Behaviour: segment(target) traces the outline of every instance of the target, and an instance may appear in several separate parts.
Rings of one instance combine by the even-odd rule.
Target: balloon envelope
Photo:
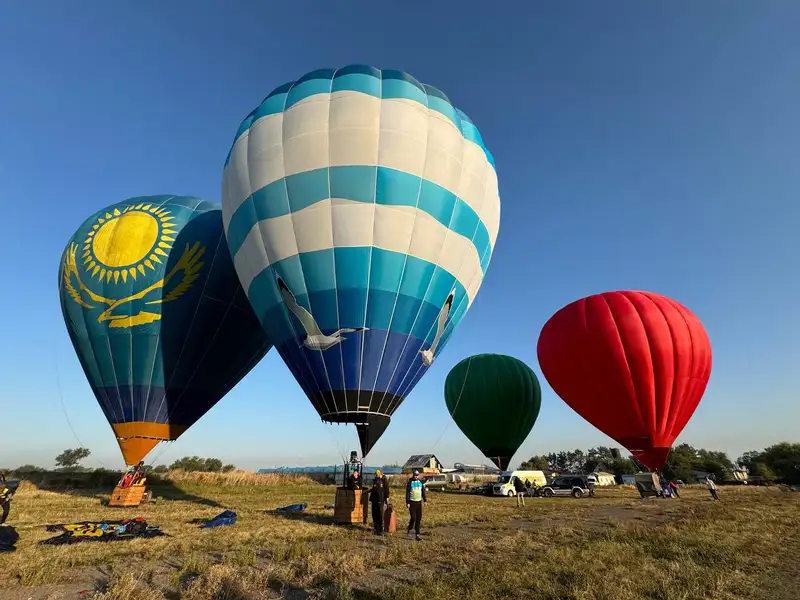
[[[323,420],[357,424],[364,455],[388,426],[390,418],[444,347],[478,291],[488,265],[498,231],[500,206],[494,162],[474,124],[439,90],[422,84],[406,73],[353,65],[341,69],[315,71],[274,90],[241,124],[223,172],[223,208],[227,239],[240,280],[266,331]]]
[[[445,399],[448,410],[456,423],[465,435],[489,458],[502,470],[507,468],[511,459],[529,434],[539,414],[541,403],[541,389],[535,373],[523,362],[510,356],[495,354],[483,354],[470,357],[457,364],[448,374],[445,384]]]
[[[84,222],[70,239],[63,254],[59,274],[60,303],[69,335],[94,394],[115,433],[127,465],[138,463],[159,441],[176,439],[223,397],[271,348],[240,286],[224,238],[220,207],[197,198],[165,196],[135,197],[100,210]]]
[[[694,412],[705,390],[711,372],[712,356],[710,341],[699,319],[685,307],[672,299],[653,293],[637,291],[617,291],[590,296],[567,305],[550,318],[541,331],[537,348],[540,367],[549,384],[566,403],[590,423],[631,451],[635,458],[651,469],[660,469],[666,461],[671,446]]]

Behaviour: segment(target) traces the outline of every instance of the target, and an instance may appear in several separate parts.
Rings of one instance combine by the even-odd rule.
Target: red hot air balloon
[[[539,364],[546,379],[554,390],[569,406],[590,423],[628,449],[638,461],[651,469],[660,469],[666,461],[670,448],[693,414],[706,388],[711,373],[712,357],[710,341],[700,320],[684,306],[665,296],[643,291],[614,291],[590,296],[571,303],[554,314],[543,327],[537,345]]]

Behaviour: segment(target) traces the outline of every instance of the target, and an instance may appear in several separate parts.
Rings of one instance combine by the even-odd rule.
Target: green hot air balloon
[[[465,435],[501,470],[506,469],[511,459],[529,434],[539,414],[541,403],[541,388],[535,373],[524,362],[509,356],[494,354],[482,354],[469,357],[456,365],[447,376],[445,384],[445,399],[448,410],[456,423]]]

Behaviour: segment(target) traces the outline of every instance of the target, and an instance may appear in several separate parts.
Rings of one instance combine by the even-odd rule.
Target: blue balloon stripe
[[[343,390],[374,390],[378,393],[388,392],[397,395],[401,388],[408,387],[404,381],[406,373],[416,369],[417,365],[422,365],[422,373],[427,370],[422,361],[420,351],[427,346],[424,341],[409,335],[385,330],[374,329],[366,331],[347,334],[344,342],[325,351],[311,350],[302,345],[302,337],[289,339],[275,346],[279,353],[307,393]],[[379,406],[373,406],[372,410],[377,410]],[[363,342],[364,348],[363,354],[361,348]],[[306,389],[306,384],[313,389]]]
[[[402,295],[437,306],[442,306],[451,291],[455,290],[455,307],[466,294],[466,288],[453,275],[431,263],[411,256],[377,248],[362,247],[320,250],[293,256],[277,262],[263,270],[253,281],[247,295],[259,315],[283,303],[275,282],[277,272],[298,299],[308,294],[339,289],[373,290]],[[341,276],[352,271],[365,274],[369,268],[369,276],[361,280],[347,281],[347,275]],[[361,322],[348,324],[347,326],[364,326]]]
[[[227,231],[228,245],[233,256],[240,250],[253,226],[258,222],[296,212],[330,198],[336,198],[366,203],[374,202],[378,205],[415,207],[431,216],[444,226],[472,241],[479,257],[491,256],[491,240],[486,226],[472,207],[445,188],[423,178],[390,168],[370,166],[346,166],[318,169],[285,177],[258,190],[239,206],[231,217]],[[489,258],[482,266],[485,273]]]
[[[175,395],[176,390],[172,389],[168,391],[162,386],[122,385],[92,388],[109,423],[122,423],[140,421],[189,427],[197,420],[196,409],[191,402],[179,402],[172,406],[167,402],[161,402],[165,395]],[[191,394],[197,397],[198,402],[205,404],[214,401],[203,397],[202,390],[191,389]]]
[[[376,289],[350,288],[338,288],[296,295],[297,302],[311,312],[320,330],[329,334],[343,327],[353,328],[366,327],[371,330],[387,330],[404,335],[409,335],[431,343],[436,333],[436,325],[442,303],[434,303],[403,295]],[[260,294],[252,298],[253,305],[263,324],[269,328],[271,342],[277,345],[299,336],[305,337],[302,325],[288,310],[283,304],[265,302]],[[456,311],[450,316],[450,322],[458,323],[464,313]],[[464,295],[456,292],[455,303]]]
[[[343,91],[354,91],[366,94],[377,98],[381,98],[381,87],[382,83],[379,74],[377,76],[364,73],[348,73],[338,74],[333,80],[332,93]]]
[[[311,72],[293,83],[285,84],[271,93],[241,124],[232,145],[260,118],[283,112],[304,99],[316,95],[342,91],[352,91],[383,99],[401,99],[414,101],[440,113],[453,122],[467,140],[471,141],[483,149],[490,164],[495,165],[494,160],[474,126],[466,115],[454,106],[448,97],[436,88],[422,84],[408,74],[398,71],[386,70],[382,71],[366,65],[349,65],[338,70],[326,69]]]

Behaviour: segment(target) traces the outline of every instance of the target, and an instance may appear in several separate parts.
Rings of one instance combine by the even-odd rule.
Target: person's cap
[[[417,475],[417,476],[419,475],[419,471],[418,470],[414,470],[413,473],[413,475]]]

